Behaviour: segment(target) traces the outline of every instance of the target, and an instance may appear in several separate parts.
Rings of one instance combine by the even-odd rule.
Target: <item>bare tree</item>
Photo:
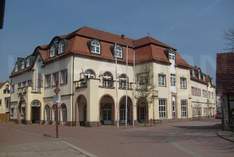
[[[234,29],[229,29],[229,30],[225,32],[225,38],[228,42],[228,46],[229,44],[228,49],[229,49],[233,51],[234,49]]]
[[[142,98],[143,98],[147,101],[147,105],[154,105],[155,98],[156,92],[153,79],[153,72],[152,68],[153,68],[151,64],[143,64],[138,70],[137,77],[136,75],[137,81],[137,83],[135,97],[137,101]],[[146,125],[147,122],[148,124],[148,120],[150,121],[150,119],[148,119],[143,123]],[[153,115],[153,119],[155,119],[155,115]],[[150,106],[146,107],[149,108],[149,107]],[[149,111],[150,110],[146,111],[149,112]]]

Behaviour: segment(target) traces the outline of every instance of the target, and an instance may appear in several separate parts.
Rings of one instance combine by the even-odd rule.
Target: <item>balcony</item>
[[[87,88],[87,81],[89,80],[83,79],[82,79],[78,81],[74,81],[75,87],[75,89],[86,88]]]
[[[133,82],[129,83],[123,83],[125,84],[118,82],[117,82],[113,80],[103,80],[101,81],[100,79],[96,79],[92,78],[93,79],[82,79],[78,81],[74,81],[75,90],[76,89],[88,88],[88,84],[92,83],[91,84],[92,88],[93,87],[95,86],[99,88],[110,89],[115,89],[116,87],[116,82],[117,84],[117,89],[120,90],[133,90],[134,86],[134,83]],[[92,81],[93,83],[89,82]]]

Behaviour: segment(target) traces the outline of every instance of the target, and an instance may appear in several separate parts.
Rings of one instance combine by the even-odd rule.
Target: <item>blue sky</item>
[[[25,57],[32,52],[37,45],[49,43],[53,36],[69,33],[82,26],[89,26],[120,34],[124,34],[132,38],[139,38],[146,35],[150,35],[177,48],[180,53],[184,56],[190,64],[195,64],[201,66],[205,72],[209,73],[215,77],[215,58],[217,52],[224,51],[227,46],[224,36],[224,31],[234,27],[234,0],[182,0],[178,1],[172,0],[84,0],[6,0],[6,6],[4,23],[4,27],[0,32],[0,81],[7,80],[17,56]]]

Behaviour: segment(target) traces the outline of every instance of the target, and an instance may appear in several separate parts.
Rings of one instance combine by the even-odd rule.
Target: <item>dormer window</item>
[[[122,60],[123,56],[123,48],[119,45],[115,44],[114,49],[114,56],[117,58],[121,58]]]
[[[54,57],[56,52],[56,49],[54,45],[53,44],[50,48],[50,57]]]
[[[195,77],[195,70],[192,70],[192,77]]]
[[[169,53],[169,59],[174,60],[175,60],[175,54],[173,53]]]
[[[21,69],[24,69],[25,67],[25,62],[23,60],[21,63]]]
[[[90,44],[91,53],[98,54],[100,54],[100,48],[101,50],[100,46],[100,42],[97,40],[92,40]]]
[[[15,67],[15,72],[19,71],[18,70],[18,64],[16,64]]]
[[[26,67],[29,67],[30,65],[30,58],[27,58],[26,63]]]
[[[58,54],[60,54],[64,53],[65,49],[65,42],[66,41],[62,40],[59,42],[58,49]]]
[[[177,53],[173,50],[172,49],[168,49],[168,56],[169,60],[175,60],[176,54]]]
[[[203,81],[206,81],[206,77],[207,76],[203,75]]]

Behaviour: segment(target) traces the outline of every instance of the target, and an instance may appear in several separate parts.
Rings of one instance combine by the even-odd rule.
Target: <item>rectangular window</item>
[[[175,60],[175,54],[173,53],[169,53],[169,59],[174,60]]]
[[[32,85],[32,80],[28,80],[28,86],[31,87]]]
[[[181,100],[181,116],[182,118],[186,118],[188,115],[187,116],[188,108],[187,100],[183,99],[185,100]]]
[[[166,118],[167,116],[167,110],[166,103],[166,99],[159,99],[159,118]]]
[[[0,108],[2,104],[2,100],[0,98]]]
[[[21,88],[21,82],[18,83],[18,88]]]
[[[26,63],[26,67],[29,67],[30,65],[30,58],[27,58]]]
[[[11,89],[11,93],[14,93],[15,91],[15,85],[13,84],[12,83],[11,87],[10,91]]]
[[[63,85],[67,84],[67,69],[63,70],[60,72],[60,84]]]
[[[158,76],[158,80],[159,86],[161,86],[165,87],[166,85],[166,75],[164,74],[159,74]]]
[[[183,77],[181,77],[180,80],[180,85],[181,89],[187,89],[187,79]]]
[[[194,87],[192,87],[191,90],[193,96],[201,96],[201,89]]]
[[[23,60],[21,63],[21,69],[24,69],[25,67],[25,62]]]
[[[203,97],[208,98],[208,91],[206,90],[202,90]]]
[[[22,87],[26,87],[26,81],[25,81],[23,82],[22,83]]]
[[[114,54],[116,58],[118,58],[122,59],[123,57],[122,52],[123,54],[123,50],[121,46],[119,45],[115,45],[114,50]]]
[[[57,82],[59,85],[59,72],[55,72],[55,74],[54,72],[52,76],[53,76],[52,86],[56,86]]]
[[[170,77],[171,85],[172,86],[176,86],[176,75],[175,74],[171,74],[171,79]]]
[[[47,88],[51,87],[51,76],[52,75],[48,74],[46,75],[45,76],[45,87]]]

